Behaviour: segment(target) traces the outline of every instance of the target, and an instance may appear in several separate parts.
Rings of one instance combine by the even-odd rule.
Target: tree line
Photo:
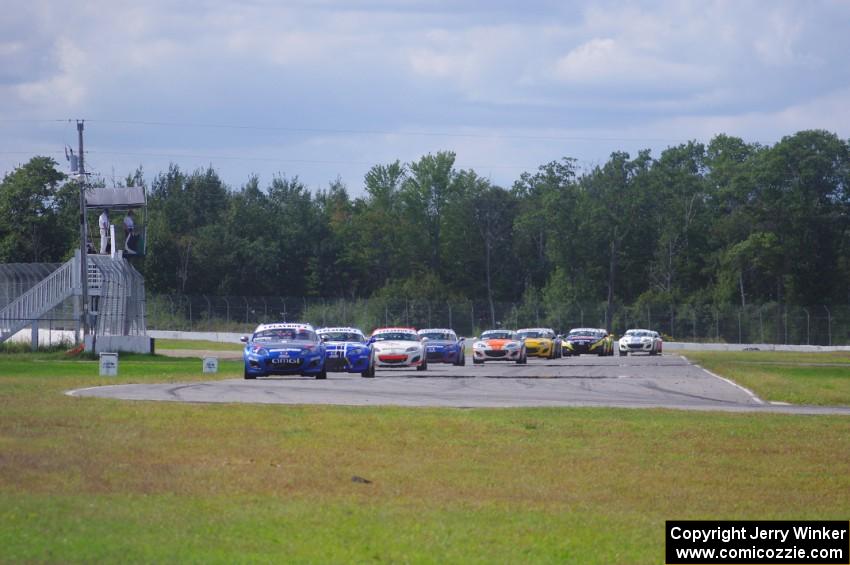
[[[351,298],[392,296],[436,300],[472,299],[489,302],[602,303],[611,314],[618,305],[647,301],[683,304],[849,304],[850,296],[850,144],[833,133],[816,129],[788,136],[771,146],[719,134],[707,144],[692,142],[670,147],[654,158],[648,149],[633,155],[616,151],[601,165],[580,173],[575,160],[567,157],[522,174],[510,187],[498,186],[472,170],[457,169],[452,151],[430,153],[411,163],[375,164],[364,177],[362,196],[354,197],[339,179],[313,192],[296,177],[276,176],[264,187],[256,176],[237,188],[226,186],[213,168],[188,172],[175,165],[156,175],[148,185],[147,256],[133,261],[145,275],[148,291],[163,293]],[[37,157],[6,175],[0,185],[0,260],[6,262],[60,261],[78,245],[76,188],[48,157]],[[145,177],[139,169],[125,179],[128,185],[145,184]]]

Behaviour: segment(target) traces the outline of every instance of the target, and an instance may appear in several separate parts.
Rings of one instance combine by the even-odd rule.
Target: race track
[[[468,364],[464,367],[432,364],[427,371],[400,369],[380,369],[375,379],[365,379],[355,374],[331,373],[325,381],[301,377],[268,377],[251,381],[232,379],[180,384],[132,384],[95,387],[68,392],[73,396],[80,396],[135,400],[217,403],[312,404],[369,406],[450,407],[464,408],[495,407],[561,407],[594,406],[636,408],[662,408],[743,412],[776,412],[810,414],[850,414],[850,408],[793,406],[765,403],[743,388],[707,372],[677,354],[658,357],[638,356],[601,358],[593,356],[552,360],[532,359],[524,366],[508,363]]]

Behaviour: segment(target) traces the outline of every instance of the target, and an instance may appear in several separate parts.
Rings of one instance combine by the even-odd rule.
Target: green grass
[[[689,351],[682,354],[711,371],[728,378],[750,389],[765,400],[814,405],[850,405],[850,352],[816,353],[774,352],[701,352]]]
[[[846,519],[850,501],[850,418],[610,409],[519,409],[473,410],[133,402],[64,396],[69,388],[128,382],[172,382],[205,379],[198,360],[121,356],[119,378],[98,378],[96,361],[70,361],[60,354],[0,355],[0,561],[93,562],[242,562],[247,561],[358,562],[372,561],[441,562],[663,563],[665,519]],[[240,377],[240,363],[224,361],[220,377]],[[352,476],[366,477],[371,484],[352,482]]]
[[[233,343],[206,341],[165,339],[155,339],[155,348],[157,351],[162,350],[199,350],[222,351],[240,351],[244,348],[244,344],[238,343]]]

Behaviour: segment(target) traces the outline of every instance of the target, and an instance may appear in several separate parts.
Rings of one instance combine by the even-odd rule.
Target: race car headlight
[[[473,348],[478,349],[484,349],[488,346],[483,342],[476,342],[475,344],[474,342]]]
[[[507,343],[504,347],[504,349],[515,349],[519,347],[519,344],[515,342],[509,342],[511,343]]]
[[[258,346],[254,346],[253,350],[252,351],[254,354],[264,356],[269,355],[269,351],[266,349],[262,347]]]
[[[365,349],[361,347],[352,347],[348,349],[348,353],[354,354],[357,355],[361,354],[365,352]]]
[[[411,346],[413,347],[408,347],[406,350],[406,352],[415,352],[419,351],[420,348],[415,346]]]

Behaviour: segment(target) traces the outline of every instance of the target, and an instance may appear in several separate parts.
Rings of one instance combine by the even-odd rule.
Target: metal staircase
[[[88,254],[86,272],[90,336],[146,336],[144,279],[120,253],[115,255]],[[39,321],[64,322],[64,332],[73,327],[74,334],[79,331],[81,319],[80,312],[82,289],[80,282],[80,256],[78,251],[74,258],[61,265],[31,287],[25,287],[10,295],[6,286],[7,304],[0,311],[0,344],[27,327],[36,327]],[[69,316],[68,309],[73,305],[73,316]]]
[[[0,344],[21,330],[29,326],[58,306],[65,300],[74,295],[79,283],[79,259],[75,257],[61,266],[44,279],[7,305],[0,313]],[[94,265],[89,265],[90,270]]]

